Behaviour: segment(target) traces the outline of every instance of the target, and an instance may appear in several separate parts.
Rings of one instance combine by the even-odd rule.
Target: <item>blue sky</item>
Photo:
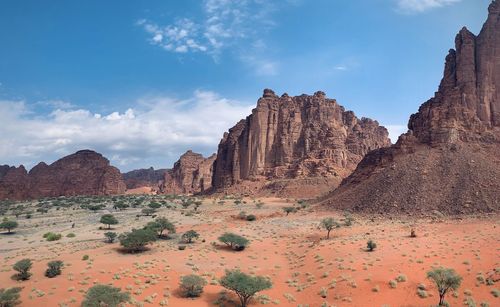
[[[389,127],[393,139],[404,130],[409,116],[437,90],[447,50],[454,47],[454,37],[463,25],[477,34],[487,15],[488,0],[294,0],[272,1],[261,0],[151,1],[19,1],[0,2],[0,164],[25,165],[29,168],[41,160],[49,162],[82,148],[90,148],[101,152],[123,171],[141,167],[170,167],[180,154],[189,149],[208,154],[215,152],[222,133],[250,112],[265,88],[272,88],[279,94],[286,92],[291,95],[311,94],[320,89],[358,115],[372,118]]]

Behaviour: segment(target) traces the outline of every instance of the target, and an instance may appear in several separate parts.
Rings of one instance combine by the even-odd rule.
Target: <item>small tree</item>
[[[151,222],[148,223],[145,228],[148,228],[158,233],[158,237],[162,237],[164,232],[164,231],[168,231],[168,234],[175,233],[176,231],[175,225],[168,220],[169,219],[162,217],[158,217],[155,221]]]
[[[367,246],[367,247],[370,252],[374,250],[377,246],[377,245],[374,241],[370,239],[369,241],[368,239]]]
[[[203,291],[204,287],[207,283],[205,279],[197,275],[192,274],[190,275],[182,276],[181,279],[180,283],[180,287],[182,292],[185,297],[199,297]]]
[[[186,232],[181,236],[182,240],[186,243],[192,243],[193,239],[195,239],[199,237],[199,234],[194,230],[190,230]]]
[[[329,217],[330,218],[325,218],[321,221],[320,226],[322,228],[326,230],[327,232],[327,237],[325,238],[329,239],[330,232],[335,228],[341,227],[340,226],[333,218]]]
[[[156,233],[149,229],[134,229],[130,232],[124,233],[119,236],[120,243],[124,248],[126,250],[130,252],[136,252],[144,250],[146,245],[156,241],[157,237]]]
[[[20,297],[20,293],[22,289],[21,287],[13,287],[15,288],[0,289],[0,307],[13,307],[21,304]]]
[[[48,263],[48,267],[45,273],[45,276],[51,278],[60,275],[63,267],[64,266],[63,261],[57,260],[56,260]]]
[[[152,202],[148,204],[148,207],[152,209],[157,209],[161,208],[161,204],[156,202]]]
[[[150,216],[156,212],[156,209],[150,208],[145,208],[141,210],[142,213],[147,216]]]
[[[100,223],[107,225],[108,225],[108,229],[110,229],[111,225],[115,225],[118,224],[118,220],[111,214],[106,214],[102,216],[100,220]]]
[[[284,207],[283,210],[286,214],[286,217],[287,215],[288,217],[289,213],[294,213],[298,210],[296,208],[291,206],[286,206],[288,207]]]
[[[32,261],[29,259],[24,259],[20,260],[14,264],[13,269],[19,273],[14,276],[19,280],[27,280],[31,277],[32,273],[28,271],[30,271],[32,267]]]
[[[108,232],[104,233],[104,235],[108,243],[113,243],[117,236],[117,233],[113,232]]]
[[[89,289],[86,294],[81,306],[84,307],[97,307],[104,306],[115,307],[122,303],[126,302],[130,300],[130,294],[126,292],[121,292],[121,289],[110,286],[108,285],[98,284]]]
[[[9,220],[6,218],[4,218],[2,222],[0,224],[0,229],[5,229],[9,232],[7,233],[11,233],[12,230],[18,227],[18,225],[17,221],[13,221]]]
[[[345,212],[344,215],[344,225],[346,226],[350,226],[352,225],[354,221],[354,217],[352,216],[350,212]]]
[[[225,275],[220,279],[220,283],[223,287],[236,293],[240,301],[241,307],[246,307],[253,296],[258,292],[268,289],[272,288],[272,283],[269,279],[262,276],[254,276],[248,275],[238,270],[227,270]]]
[[[236,250],[240,251],[244,249],[248,246],[249,242],[250,241],[243,237],[233,233],[225,233],[217,239],[221,242],[229,246],[234,250]]]
[[[428,272],[427,277],[433,281],[436,285],[438,289],[440,299],[439,300],[439,306],[445,306],[444,298],[448,290],[452,289],[457,290],[460,286],[463,277],[460,276],[452,269],[440,267]]]

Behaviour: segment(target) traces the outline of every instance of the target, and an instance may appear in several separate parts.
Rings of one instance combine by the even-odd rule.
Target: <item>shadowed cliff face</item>
[[[148,187],[157,188],[159,183],[164,179],[165,173],[170,170],[164,169],[160,169],[156,170],[151,167],[147,169],[140,169],[131,171],[123,174],[123,176],[127,189],[131,189],[143,187]]]
[[[212,187],[212,182],[213,164],[216,158],[215,154],[205,159],[201,154],[195,153],[190,150],[181,156],[172,169],[165,172],[163,182],[160,183],[159,188],[159,193],[172,194],[194,194],[204,192],[208,190]]]
[[[49,165],[42,162],[37,165],[28,173],[23,166],[17,167],[11,167],[0,179],[0,199],[25,199],[49,197],[77,195],[98,195],[119,194],[125,192],[125,186],[120,171],[116,168],[110,165],[109,161],[100,154],[89,150],[82,150],[61,159]]]
[[[326,98],[324,92],[318,92],[311,96],[305,95],[290,97],[286,94],[279,97],[271,90],[266,89],[250,116],[238,123],[225,134],[219,145],[215,167],[213,183],[215,189],[224,189],[245,180],[272,179],[288,179],[318,177],[344,177],[350,173],[367,152],[390,144],[387,130],[375,121],[365,118],[357,119],[352,111],[347,111],[334,100]]]
[[[418,112],[410,117],[407,133],[400,136],[397,143],[391,147],[377,150],[370,153],[362,160],[352,175],[346,178],[338,189],[332,192],[325,202],[338,208],[369,212],[381,212],[428,213],[434,210],[455,214],[475,212],[491,212],[500,210],[500,1],[496,0],[490,4],[488,17],[480,33],[477,37],[464,27],[456,36],[455,49],[450,51],[446,59],[443,79],[435,96],[421,106]]]

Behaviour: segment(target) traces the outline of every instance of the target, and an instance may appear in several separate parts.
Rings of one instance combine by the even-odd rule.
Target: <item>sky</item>
[[[370,117],[388,128],[392,142],[405,131],[408,118],[421,104],[434,95],[442,75],[446,53],[453,47],[455,34],[465,25],[476,35],[486,19],[489,0],[154,0],[150,1],[88,0],[83,1],[47,0],[0,1],[0,164],[24,165],[29,169],[41,160],[49,163],[81,149],[92,149],[101,153],[122,171],[149,167],[162,168],[171,167],[181,154],[189,149],[207,155],[215,152],[223,133],[251,112],[264,88],[271,88],[279,95],[286,92],[290,95],[311,94],[320,89],[360,117]]]

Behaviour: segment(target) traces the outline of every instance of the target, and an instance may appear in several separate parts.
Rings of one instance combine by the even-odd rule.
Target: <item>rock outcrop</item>
[[[195,153],[190,150],[181,156],[172,169],[165,171],[163,182],[159,186],[159,192],[166,194],[195,194],[207,191],[212,188],[212,181],[213,165],[216,158],[215,154],[205,159],[201,154]]]
[[[268,185],[272,181],[280,181],[285,184],[291,180],[305,179],[309,183],[311,178],[318,178],[330,188],[338,183],[353,170],[367,152],[390,144],[387,130],[375,121],[367,118],[358,119],[352,111],[347,111],[334,100],[326,98],[324,92],[316,92],[313,96],[305,95],[291,97],[286,94],[279,97],[271,90],[265,89],[263,97],[258,100],[257,106],[247,118],[239,122],[225,134],[219,145],[214,171],[213,186],[216,191],[231,191],[235,186],[250,187],[243,192],[254,192],[265,186],[275,188],[276,184]],[[306,197],[309,191],[305,185],[297,192]],[[261,186],[255,185],[251,182],[262,182]]]
[[[82,195],[99,195],[120,194],[125,192],[125,186],[120,171],[116,168],[110,165],[109,161],[100,154],[90,150],[82,150],[65,157],[49,165],[42,162],[31,169],[29,174],[23,166],[17,167],[10,167],[8,171],[0,178],[0,199],[33,199],[47,197]]]
[[[160,183],[160,182],[164,180],[165,173],[169,170],[165,169],[160,169],[156,170],[152,167],[146,169],[140,169],[131,171],[123,174],[123,178],[125,182],[127,189],[132,189],[144,187],[150,187],[156,189]]]
[[[369,153],[361,162],[353,174],[344,180],[341,186],[328,197],[325,203],[339,208],[360,211],[386,213],[390,212],[421,213],[428,213],[434,210],[451,214],[498,211],[500,207],[500,21],[500,0],[495,0],[490,4],[488,18],[477,37],[464,27],[455,38],[456,49],[450,51],[446,59],[443,79],[435,96],[421,106],[418,112],[410,117],[408,126],[409,131],[401,136],[395,145]]]

